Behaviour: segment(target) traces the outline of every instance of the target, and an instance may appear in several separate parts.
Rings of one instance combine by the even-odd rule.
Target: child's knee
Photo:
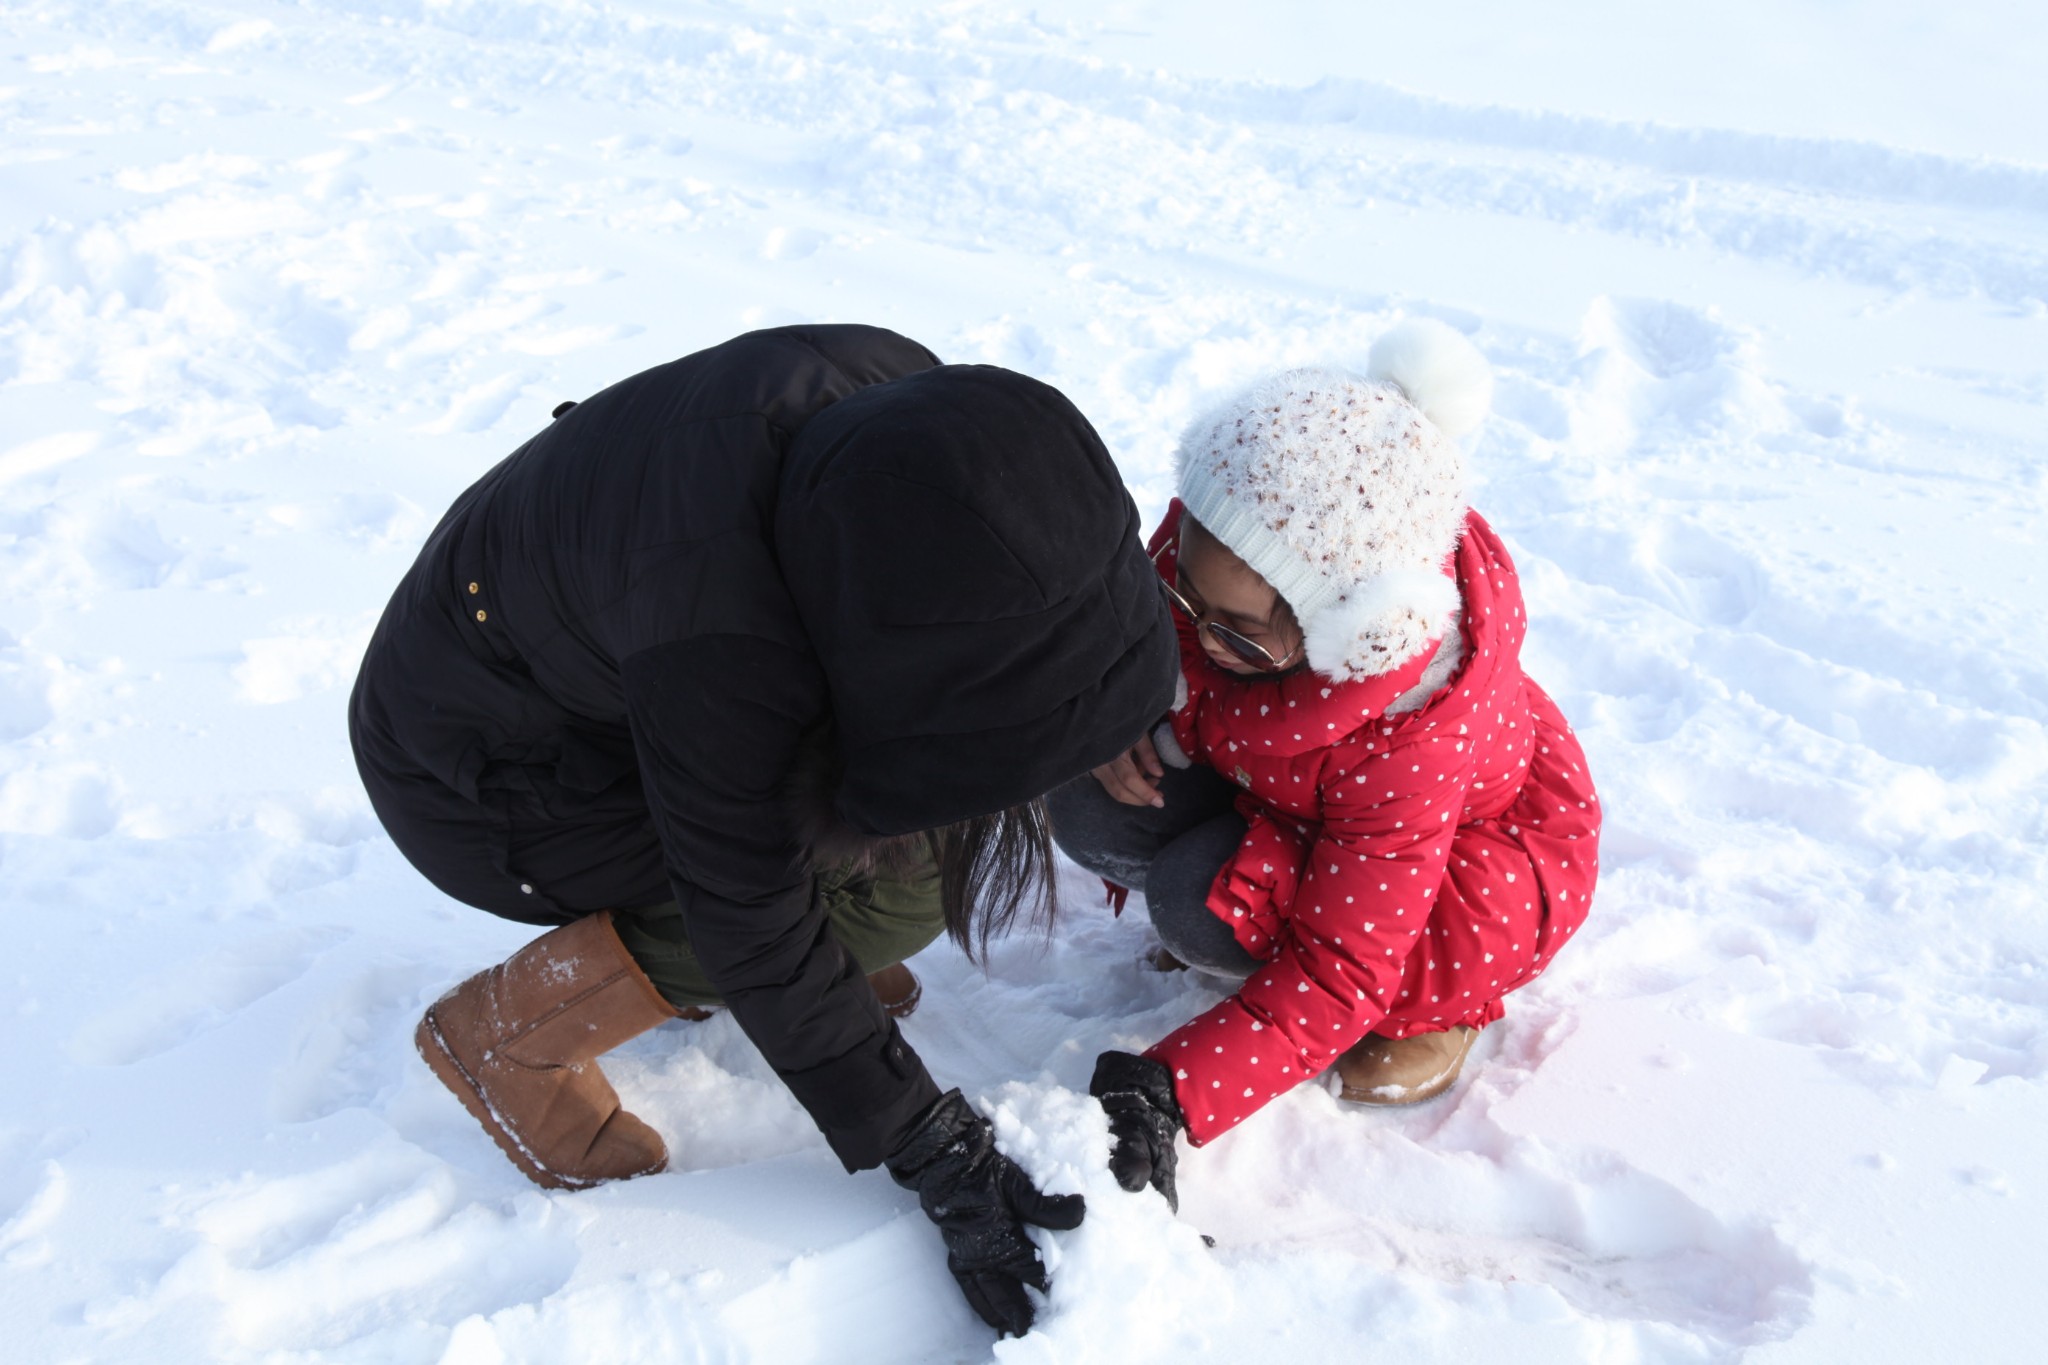
[[[1207,906],[1208,894],[1219,870],[1235,851],[1245,834],[1246,822],[1232,811],[1212,818],[1167,845],[1152,861],[1143,880],[1147,907],[1162,942],[1180,960],[1215,973],[1238,977],[1248,976],[1260,964],[1238,943],[1234,931]]]

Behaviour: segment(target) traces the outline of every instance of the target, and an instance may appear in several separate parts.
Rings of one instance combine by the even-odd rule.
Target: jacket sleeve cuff
[[[1172,1073],[1174,1090],[1191,1144],[1198,1147],[1225,1133],[1277,1096],[1312,1075],[1292,1048],[1233,998],[1221,1003],[1168,1036],[1143,1054],[1163,1064]]]

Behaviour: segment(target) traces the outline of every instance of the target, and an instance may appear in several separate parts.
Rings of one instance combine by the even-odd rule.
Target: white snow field
[[[9,1361],[550,1362],[2038,1361],[2048,1323],[2048,625],[2048,8],[2021,0],[1242,6],[1211,0],[796,4],[722,0],[3,0],[0,35],[0,1355]],[[1177,428],[1215,390],[1292,362],[1352,364],[1402,314],[1438,316],[1471,335],[1497,367],[1497,413],[1475,441],[1476,496],[1526,573],[1531,665],[1584,737],[1607,805],[1605,878],[1586,930],[1492,1031],[1455,1096],[1408,1112],[1363,1112],[1307,1085],[1182,1164],[1182,1215],[1113,1188],[1086,1076],[1099,1049],[1143,1046],[1217,997],[1202,979],[1141,971],[1146,916],[1112,918],[1078,871],[1056,936],[1007,942],[984,973],[942,942],[915,960],[928,991],[907,1031],[938,1077],[990,1106],[1008,1149],[1053,1188],[1087,1192],[1087,1224],[1043,1239],[1055,1282],[1036,1333],[999,1344],[962,1303],[915,1201],[876,1171],[849,1178],[729,1019],[664,1026],[607,1064],[628,1102],[671,1139],[670,1174],[577,1195],[531,1189],[413,1055],[409,1032],[424,1004],[528,935],[434,893],[385,839],[356,782],[342,712],[366,632],[443,506],[571,397],[760,324],[864,320],[1059,384],[1101,428],[1149,517],[1164,507]]]

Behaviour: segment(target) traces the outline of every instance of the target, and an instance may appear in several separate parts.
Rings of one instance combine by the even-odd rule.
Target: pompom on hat
[[[1340,682],[1375,676],[1399,666],[1445,632],[1460,606],[1456,582],[1444,572],[1465,524],[1463,457],[1455,439],[1477,429],[1490,408],[1492,378],[1486,360],[1469,340],[1440,321],[1413,318],[1394,327],[1371,350],[1367,376],[1320,368],[1293,369],[1260,381],[1191,424],[1177,455],[1179,494],[1189,514],[1277,589],[1302,627],[1308,664]]]

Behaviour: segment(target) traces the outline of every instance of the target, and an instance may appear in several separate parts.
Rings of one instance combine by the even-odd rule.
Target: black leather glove
[[[956,1088],[940,1098],[926,1113],[910,1137],[886,1160],[889,1171],[900,1186],[917,1191],[923,1211],[937,1225],[948,1248],[948,1266],[972,1308],[992,1327],[1020,1337],[1030,1330],[1034,1307],[1024,1291],[1025,1284],[1045,1292],[1049,1281],[1036,1249],[1022,1228],[1024,1223],[1055,1230],[1071,1230],[1081,1223],[1086,1209],[1082,1195],[1043,1195],[1015,1163],[995,1149],[992,1124],[973,1110]]]
[[[1110,1170],[1125,1191],[1140,1192],[1149,1184],[1163,1195],[1174,1212],[1178,1211],[1175,1139],[1186,1124],[1174,1095],[1171,1073],[1164,1064],[1146,1057],[1115,1051],[1099,1055],[1089,1092],[1100,1101],[1107,1114],[1114,1143],[1109,1160]]]

